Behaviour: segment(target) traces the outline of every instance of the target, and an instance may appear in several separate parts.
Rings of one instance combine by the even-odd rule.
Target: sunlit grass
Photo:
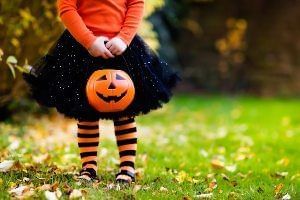
[[[4,123],[0,125],[1,137],[0,143],[1,151],[1,160],[19,160],[23,167],[18,170],[0,174],[0,199],[9,197],[8,191],[18,184],[28,185],[32,184],[32,189],[44,184],[59,183],[59,187],[63,192],[63,198],[67,198],[67,192],[63,190],[65,182],[72,188],[86,188],[88,199],[124,198],[155,199],[188,199],[201,198],[203,194],[212,194],[212,199],[268,199],[281,198],[288,193],[294,199],[300,199],[300,147],[300,117],[299,113],[300,103],[297,99],[263,99],[248,97],[238,97],[210,96],[203,97],[188,95],[179,95],[169,104],[162,109],[154,112],[149,115],[137,118],[139,137],[137,164],[138,174],[138,180],[135,186],[125,190],[108,189],[108,185],[114,181],[114,175],[117,170],[117,150],[112,132],[113,128],[111,122],[106,121],[100,122],[101,142],[99,161],[99,175],[102,180],[98,185],[84,184],[79,185],[68,172],[76,173],[80,165],[75,135],[76,131],[76,122],[69,120],[65,120],[59,116],[38,118],[30,120],[25,127],[17,127]],[[44,192],[36,189],[35,196],[44,196]],[[17,148],[10,144],[15,141],[21,141]],[[24,182],[23,177],[28,177],[30,181]],[[40,160],[42,164],[34,164]],[[33,165],[30,170],[27,165]],[[54,165],[59,167],[56,171]]]

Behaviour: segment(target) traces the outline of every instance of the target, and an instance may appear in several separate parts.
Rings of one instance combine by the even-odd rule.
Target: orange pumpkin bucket
[[[131,103],[134,99],[135,91],[134,85],[131,79],[127,73],[121,70],[107,69],[102,70],[97,70],[90,76],[86,86],[86,94],[90,105],[100,112],[116,112],[125,110]]]

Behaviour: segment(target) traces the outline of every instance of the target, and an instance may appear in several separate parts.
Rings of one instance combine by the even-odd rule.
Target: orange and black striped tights
[[[115,135],[119,152],[120,160],[120,171],[128,172],[134,174],[135,172],[135,161],[137,145],[137,132],[135,120],[134,118],[123,118],[118,120],[114,120]],[[97,171],[97,151],[99,143],[99,121],[78,121],[78,143],[82,164],[82,168],[85,169],[91,168]],[[130,180],[130,176],[123,174],[119,174],[116,179]]]

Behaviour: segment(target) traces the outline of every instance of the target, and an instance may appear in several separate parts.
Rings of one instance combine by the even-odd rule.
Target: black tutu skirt
[[[91,56],[86,49],[73,38],[70,33],[66,30],[45,56],[39,59],[37,63],[33,66],[36,72],[37,76],[29,74],[24,74],[24,79],[29,85],[32,97],[40,104],[49,107],[55,107],[57,111],[68,117],[80,120],[117,119],[123,117],[133,117],[142,114],[148,113],[152,110],[162,107],[163,103],[167,103],[170,99],[172,95],[171,91],[180,79],[177,72],[172,69],[156,55],[138,35],[136,35],[130,45],[122,55],[110,59],[96,58]],[[133,101],[125,110],[118,112],[106,113],[95,110],[88,102],[85,91],[86,84],[91,74],[95,71],[101,69],[119,69],[124,71],[129,75],[133,82],[135,87],[135,96]]]

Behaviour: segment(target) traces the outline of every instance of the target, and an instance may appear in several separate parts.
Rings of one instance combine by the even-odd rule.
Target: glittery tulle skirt
[[[57,111],[68,117],[83,120],[114,119],[129,116],[135,116],[148,113],[152,110],[160,108],[163,104],[168,102],[172,95],[172,89],[180,79],[177,73],[157,56],[137,34],[130,45],[122,55],[111,59],[96,58],[91,56],[84,47],[79,44],[70,34],[68,31],[65,31],[54,45],[45,56],[39,59],[33,67],[36,71],[38,76],[33,76],[29,74],[24,74],[24,80],[28,83],[33,98],[40,104],[49,107],[55,107]],[[133,101],[124,111],[109,113],[99,112],[89,105],[85,92],[85,88],[89,77],[95,70],[106,69],[119,69],[125,71],[131,78],[135,87],[135,96]]]

